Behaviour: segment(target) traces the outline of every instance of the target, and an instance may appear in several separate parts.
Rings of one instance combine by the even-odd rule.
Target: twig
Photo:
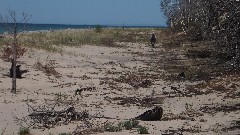
[[[1,134],[2,135],[4,134],[8,125],[8,122],[5,128],[4,128]]]

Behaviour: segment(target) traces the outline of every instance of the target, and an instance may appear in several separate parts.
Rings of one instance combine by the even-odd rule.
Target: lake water
[[[50,30],[56,30],[73,29],[83,29],[96,28],[97,25],[73,25],[55,24],[18,24],[18,30],[21,31],[25,30],[26,31],[33,31]],[[117,26],[105,25],[101,25],[102,28],[165,28],[162,26]],[[0,23],[0,33],[8,32],[10,29],[14,27],[14,24],[4,24]]]

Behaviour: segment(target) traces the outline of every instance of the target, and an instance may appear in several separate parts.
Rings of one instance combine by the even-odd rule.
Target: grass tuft
[[[19,130],[18,134],[21,135],[30,135],[30,129],[25,127],[21,127]]]
[[[113,132],[118,132],[122,130],[121,125],[119,124],[116,126],[112,125],[111,123],[107,123],[104,127],[104,131]]]
[[[148,132],[148,128],[147,128],[143,126],[139,126],[138,130],[137,130],[139,134],[150,134]]]
[[[126,130],[131,130],[129,129],[136,128],[138,126],[139,122],[135,120],[130,120],[128,121],[122,122],[122,126],[125,127]]]

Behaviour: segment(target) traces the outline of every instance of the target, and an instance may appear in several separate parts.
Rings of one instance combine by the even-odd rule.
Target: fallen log
[[[157,106],[153,108],[153,109],[145,111],[144,113],[134,118],[134,119],[138,120],[147,121],[157,121],[161,120],[163,113],[163,111],[162,107]]]

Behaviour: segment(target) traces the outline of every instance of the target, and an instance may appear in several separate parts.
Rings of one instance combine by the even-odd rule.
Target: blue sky
[[[32,17],[29,22],[32,23],[40,23],[63,24],[89,24],[112,25],[149,25],[166,26],[165,22],[167,21],[160,10],[160,0],[0,0],[0,14],[5,15],[7,10],[14,10],[19,13],[23,12],[27,12],[32,15]]]

